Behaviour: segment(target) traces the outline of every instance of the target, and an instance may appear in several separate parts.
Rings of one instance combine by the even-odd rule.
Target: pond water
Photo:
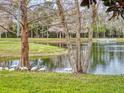
[[[89,68],[87,72],[89,73],[96,74],[106,74],[111,75],[124,74],[124,43],[120,43],[112,42],[110,43],[94,43],[93,46],[92,53],[91,57],[90,64]],[[31,60],[30,61],[31,66],[34,67],[38,67],[40,68],[45,67],[45,71],[52,72],[64,72],[71,73],[71,68],[70,63],[67,56],[66,55],[62,55],[60,56],[51,56],[47,58],[39,58]],[[4,62],[0,62],[0,67],[8,67],[10,68],[19,64],[19,60],[9,60],[11,61]],[[82,52],[84,47],[82,45]]]
[[[92,54],[91,63],[89,71],[89,73],[100,74],[124,74],[124,43],[108,43],[106,44],[96,44],[93,46],[93,50]]]

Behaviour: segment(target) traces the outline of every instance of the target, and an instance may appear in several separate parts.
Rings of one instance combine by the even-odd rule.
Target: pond
[[[111,75],[120,74],[124,74],[124,43],[114,43],[100,44],[96,44],[98,43],[94,44],[92,54],[91,62],[90,66],[89,73],[100,74],[113,74]]]
[[[115,75],[124,74],[124,43],[110,42],[108,43],[95,43],[93,44],[92,53],[90,60],[90,63],[89,68],[87,72],[89,73],[96,74],[102,74]],[[63,73],[61,72],[67,73],[71,73],[72,69],[69,61],[67,56],[65,55],[62,55],[58,56],[52,56],[45,58],[39,58],[30,60],[30,63],[32,67],[39,67],[39,69],[43,67],[46,72],[58,72]],[[6,62],[0,62],[0,67],[2,67],[7,68],[5,67],[11,68],[18,65],[19,64],[19,60],[10,60]],[[82,52],[85,45],[86,47],[86,44],[85,43],[82,47]]]

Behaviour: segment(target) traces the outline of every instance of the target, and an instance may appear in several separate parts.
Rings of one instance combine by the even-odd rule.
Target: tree
[[[73,50],[72,47],[69,34],[69,30],[67,24],[64,13],[64,10],[60,1],[61,0],[56,0],[57,7],[58,9],[58,13],[60,17],[61,21],[61,23],[65,32],[65,37],[67,42],[68,54],[69,60],[70,62],[73,66],[73,71],[77,73],[77,69],[74,58],[72,51]]]
[[[77,66],[76,64],[77,69],[77,73],[82,73],[83,72],[82,68],[81,57],[81,42],[80,38],[81,30],[81,16],[79,7],[79,3],[78,0],[75,0],[75,5],[77,13],[77,26],[76,39],[76,51],[77,49],[76,54],[77,58],[76,56],[77,61],[76,59],[77,64],[76,62]]]
[[[1,9],[4,9],[3,6],[6,7],[10,7],[10,5],[5,4],[9,2],[1,1],[0,2],[0,3],[4,2],[2,5],[0,4],[0,22],[1,20],[0,27],[0,38],[2,34],[3,33],[7,34],[7,32],[11,32],[12,31],[8,30],[10,24],[12,20],[10,19],[11,17],[11,15],[10,15]]]
[[[87,70],[89,65],[92,48],[92,46],[93,40],[92,42],[93,35],[94,27],[96,27],[96,23],[97,19],[96,21],[97,15],[97,13],[96,2],[97,4],[96,0],[89,0],[88,2],[85,0],[81,2],[81,6],[89,6],[87,7],[91,9],[90,14],[92,18],[90,19],[92,19],[91,26],[89,29],[88,36],[88,43],[85,56],[83,58],[83,66],[82,64],[83,68],[82,66],[83,70],[83,73],[87,73]]]
[[[29,59],[29,50],[28,35],[28,25],[34,22],[34,21],[38,21],[40,18],[41,17],[37,18],[30,20],[27,19],[31,17],[28,17],[28,13],[30,9],[31,8],[33,7],[34,8],[33,11],[35,8],[36,7],[40,4],[38,4],[30,6],[28,6],[28,5],[31,0],[9,0],[11,1],[7,0],[7,2],[3,1],[2,4],[0,1],[1,7],[0,5],[0,10],[1,10],[12,16],[12,18],[19,22],[19,25],[21,29],[21,55],[20,59],[21,61],[20,63],[22,67],[28,67],[30,70]],[[6,27],[2,26],[1,27],[3,28],[8,31],[9,31]],[[17,15],[17,14],[20,16],[20,20],[18,20]],[[20,11],[20,12],[19,14],[17,13],[18,7]],[[4,4],[8,5],[10,6],[3,6]],[[14,11],[17,11],[15,12],[13,12],[13,11],[14,8]]]
[[[27,7],[26,0],[20,0],[20,5],[21,19],[21,24],[22,22],[21,29],[21,66],[24,67],[29,67],[27,68],[31,67],[29,65],[29,50],[28,35],[28,26],[27,11]]]

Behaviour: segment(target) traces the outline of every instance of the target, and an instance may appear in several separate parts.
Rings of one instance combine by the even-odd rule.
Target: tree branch
[[[11,31],[8,29],[1,25],[0,26],[0,27],[7,31],[8,32],[12,32],[10,33],[17,34],[15,32]]]

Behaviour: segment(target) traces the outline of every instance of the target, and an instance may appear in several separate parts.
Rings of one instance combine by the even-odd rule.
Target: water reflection
[[[30,62],[31,68],[36,67],[38,67],[38,71],[39,70],[44,67],[46,67],[45,71],[50,72],[71,72],[72,70],[70,64],[66,55],[63,55],[59,56],[52,56],[48,58],[40,59],[42,58],[30,60]],[[7,67],[10,69],[11,68],[16,66],[16,68],[19,64],[19,60],[11,60],[13,61],[4,62],[0,62],[0,67],[4,68],[3,69]]]
[[[104,45],[96,43],[93,47],[92,56],[91,65],[89,71],[89,73],[100,74],[124,74],[124,56],[123,58],[124,54],[124,43],[113,43],[115,44],[111,43],[107,44]]]
[[[93,46],[91,59],[90,66],[88,70],[88,73],[99,74],[124,74],[124,43],[94,43]],[[60,56],[52,56],[48,58],[43,59],[39,58],[39,59],[30,60],[31,67],[39,67],[39,69],[43,67],[47,67],[46,68],[45,70],[51,72],[71,72],[72,70],[72,69],[69,62],[68,57],[66,55],[62,55]],[[6,68],[4,67],[12,68],[10,67],[17,66],[19,64],[19,60],[12,60],[11,62],[11,60],[7,62],[2,62],[0,63],[0,67]],[[83,49],[85,49],[86,45],[85,43],[85,48],[83,45],[81,53],[83,53]],[[83,57],[83,54],[82,55]]]

